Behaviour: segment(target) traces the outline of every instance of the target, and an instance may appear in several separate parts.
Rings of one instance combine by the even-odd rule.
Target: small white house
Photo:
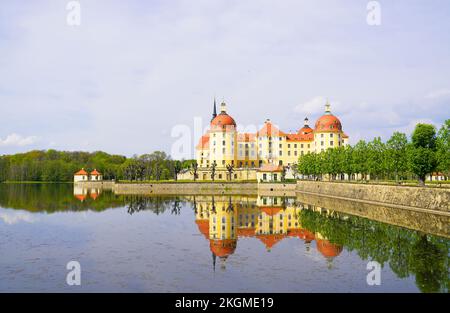
[[[74,174],[74,182],[78,182],[87,181],[89,180],[89,176],[87,172],[83,169]]]
[[[103,178],[102,174],[95,169],[93,169],[95,170],[90,173],[90,180],[93,181],[102,181],[103,179]]]
[[[270,163],[264,165],[260,168],[257,171],[257,181],[260,182],[278,182],[282,181],[282,176],[283,170],[282,166],[271,164]]]
[[[426,176],[426,181],[443,181],[447,180],[446,176],[443,173],[439,172],[434,172]]]

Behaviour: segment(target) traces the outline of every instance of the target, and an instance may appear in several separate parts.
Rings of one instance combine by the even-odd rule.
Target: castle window
[[[291,151],[288,151],[288,156],[291,156]]]
[[[301,144],[301,148],[304,148],[304,144]]]
[[[281,149],[282,148],[282,144],[279,144],[279,148]]]
[[[333,146],[333,141],[330,141],[330,146]]]
[[[321,146],[324,146],[324,141],[321,141]]]
[[[279,151],[279,156],[282,156],[282,151]]]
[[[330,138],[332,138],[333,137],[333,133],[330,133]]]

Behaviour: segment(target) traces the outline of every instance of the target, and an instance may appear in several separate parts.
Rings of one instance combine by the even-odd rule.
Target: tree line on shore
[[[427,174],[437,171],[443,173],[446,177],[450,176],[450,119],[445,121],[443,125],[437,133],[435,126],[428,124],[417,124],[409,141],[405,133],[396,132],[384,143],[379,136],[368,143],[362,140],[353,146],[346,146],[327,150],[317,154],[311,153],[300,157],[297,166],[298,173],[313,179],[323,179],[325,174],[331,180],[341,178],[345,173],[346,179],[371,179],[394,180],[417,179],[423,184]]]
[[[82,168],[88,171],[96,169],[101,172],[106,180],[114,179],[119,180],[157,180],[176,179],[176,175],[184,168],[190,167],[192,160],[180,161],[171,159],[165,152],[157,151],[150,154],[146,154],[129,158],[119,155],[113,155],[99,151],[90,153],[88,152],[73,152],[50,150],[44,151],[36,150],[31,152],[0,156],[0,182],[5,181],[61,182],[66,182],[73,181],[73,177],[74,173]]]

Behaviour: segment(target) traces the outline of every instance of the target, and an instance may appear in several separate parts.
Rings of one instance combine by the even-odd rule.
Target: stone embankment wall
[[[83,188],[89,188],[87,189],[93,188],[112,189],[114,188],[115,182],[113,181],[81,181],[73,183],[77,186]]]
[[[299,192],[350,200],[352,199],[384,204],[418,208],[429,210],[434,210],[446,212],[450,212],[450,190],[444,189],[425,187],[416,187],[400,186],[380,185],[360,184],[332,182],[298,181],[296,190]]]
[[[378,205],[352,200],[343,200],[331,197],[326,197],[318,195],[306,194],[298,192],[296,198],[297,201],[305,206],[311,205],[311,206],[358,216],[381,222],[408,228],[448,238],[450,238],[450,216],[445,215],[437,211],[433,213],[425,213],[409,209],[395,208],[391,206]]]
[[[234,195],[232,194],[240,195],[253,194],[257,193],[258,187],[257,183],[223,183],[217,182],[215,183],[212,182],[208,183],[154,183],[156,184],[148,183],[120,183],[114,185],[114,191],[118,194],[180,194],[178,195],[187,194],[229,194]]]

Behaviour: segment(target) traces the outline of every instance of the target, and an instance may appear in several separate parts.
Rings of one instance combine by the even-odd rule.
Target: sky
[[[194,120],[202,119],[201,129],[207,127],[211,116],[214,97],[227,103],[228,113],[233,116],[241,130],[257,128],[268,118],[286,132],[299,130],[306,116],[312,123],[323,114],[325,101],[329,99],[333,114],[339,117],[352,145],[361,139],[370,140],[379,135],[385,141],[395,130],[410,134],[417,122],[431,123],[439,127],[450,115],[450,30],[450,1],[380,0],[378,12],[367,8],[369,1],[355,0],[342,1],[258,0],[182,0],[159,1],[79,0],[80,25],[70,25],[76,12],[70,0],[32,1],[3,1],[0,7],[0,155],[38,149],[102,151],[130,156],[160,150],[170,153],[177,138],[176,126],[192,130],[189,141],[193,148],[202,132],[194,131]],[[367,15],[379,13],[379,25],[369,25]]]

